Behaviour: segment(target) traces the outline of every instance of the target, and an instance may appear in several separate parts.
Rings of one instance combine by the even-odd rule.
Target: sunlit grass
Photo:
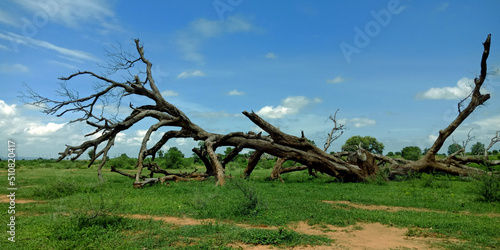
[[[424,175],[404,181],[393,181],[381,186],[376,183],[341,183],[322,175],[318,178],[311,178],[305,171],[283,175],[284,183],[268,181],[270,169],[256,169],[249,180],[240,179],[242,168],[233,168],[228,171],[234,178],[228,180],[227,186],[215,187],[214,181],[196,182],[183,182],[149,186],[142,189],[132,189],[132,180],[114,173],[104,172],[105,183],[100,183],[94,166],[90,169],[82,168],[86,163],[74,163],[77,169],[61,167],[52,162],[50,167],[30,166],[29,162],[18,165],[17,180],[19,188],[16,198],[37,200],[41,202],[18,204],[16,208],[18,228],[16,245],[10,244],[4,237],[0,242],[2,246],[23,246],[27,249],[71,248],[63,245],[91,248],[97,246],[111,249],[117,246],[124,248],[210,247],[223,246],[235,241],[257,244],[297,245],[301,242],[309,244],[328,244],[325,238],[309,238],[291,231],[283,231],[294,222],[303,221],[313,224],[351,225],[360,222],[378,222],[395,226],[425,229],[425,233],[432,233],[464,240],[461,244],[468,247],[499,247],[500,202],[482,202],[476,190],[481,182],[472,178],[451,177],[444,175]],[[184,216],[201,219],[210,218],[226,222],[221,224],[186,226],[166,225],[162,222],[117,217],[112,214],[142,214],[160,216]],[[396,212],[367,210],[349,207],[334,206],[323,201],[343,200],[361,204],[424,208],[441,212],[400,211]],[[282,227],[282,231],[262,232],[235,227],[231,222]],[[100,210],[107,212],[85,223],[86,216]],[[196,236],[193,232],[216,230],[216,238],[205,234]],[[81,235],[93,235],[98,243],[89,242]],[[3,221],[7,221],[8,215],[4,212],[1,217]],[[157,238],[169,238],[162,242]]]

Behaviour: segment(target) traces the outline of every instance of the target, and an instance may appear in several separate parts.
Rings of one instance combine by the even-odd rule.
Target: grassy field
[[[455,249],[500,248],[500,201],[486,202],[479,192],[482,186],[491,182],[477,179],[424,174],[400,181],[363,183],[340,183],[326,176],[311,178],[304,172],[292,173],[283,175],[284,183],[267,181],[270,169],[257,169],[249,180],[239,178],[243,168],[232,168],[227,172],[233,176],[224,187],[214,187],[214,181],[178,183],[148,186],[142,189],[132,189],[132,180],[108,171],[104,171],[105,183],[99,181],[94,167],[87,169],[84,162],[64,163],[19,161],[16,170],[16,227],[15,242],[9,242],[5,226],[0,241],[0,249],[153,249],[172,248],[213,249],[262,245],[271,245],[281,247],[312,245],[335,247],[334,240],[324,235],[314,235],[297,232],[294,228],[300,221],[327,230],[330,225],[343,226],[376,222],[405,229],[407,236],[431,237],[445,239],[459,239],[434,242],[434,247]],[[198,223],[175,223],[159,219],[167,217],[206,219]],[[1,221],[4,225],[9,224],[8,203],[2,203]],[[7,171],[3,168],[0,177],[7,188]],[[384,209],[367,209],[362,206],[385,205]],[[5,198],[8,191],[4,187],[0,192]],[[33,200],[37,202],[19,203],[23,200]]]

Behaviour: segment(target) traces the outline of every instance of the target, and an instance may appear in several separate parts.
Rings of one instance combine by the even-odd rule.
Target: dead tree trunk
[[[44,97],[29,89],[23,100],[30,99],[26,103],[41,107],[45,113],[60,116],[70,113],[79,113],[81,117],[69,122],[84,122],[95,130],[85,136],[96,136],[76,146],[67,146],[64,152],[60,153],[60,160],[72,156],[72,160],[79,158],[86,150],[93,149],[95,153],[90,161],[89,166],[98,158],[102,156],[102,161],[98,168],[98,176],[102,179],[101,170],[106,162],[106,156],[113,145],[118,134],[130,128],[144,119],[154,119],[155,123],[151,125],[144,135],[139,152],[136,166],[137,172],[133,177],[138,187],[143,183],[157,183],[161,179],[146,177],[142,174],[145,165],[144,160],[149,156],[155,157],[156,153],[172,138],[191,138],[204,144],[204,149],[197,153],[203,161],[209,173],[216,177],[216,185],[225,185],[224,168],[214,151],[219,147],[232,146],[238,151],[245,148],[256,150],[243,174],[248,177],[255,167],[262,154],[266,153],[276,157],[295,161],[318,171],[346,181],[362,181],[377,172],[367,171],[360,166],[351,164],[325,152],[309,142],[304,136],[298,137],[284,133],[260,117],[256,113],[244,111],[244,115],[269,135],[264,135],[252,133],[234,132],[225,135],[208,132],[194,123],[179,109],[164,99],[154,80],[152,73],[152,64],[146,57],[140,42],[136,38],[135,43],[136,54],[120,52],[111,55],[114,65],[109,68],[114,71],[123,70],[132,75],[131,70],[137,70],[137,74],[120,82],[89,71],[80,71],[69,76],[60,78],[63,82],[61,92],[65,100],[54,100]],[[463,110],[459,110],[459,115],[449,126],[439,132],[439,137],[423,159],[405,164],[392,164],[393,174],[404,174],[410,171],[419,171],[438,170],[458,174],[469,174],[476,171],[453,159],[436,160],[435,155],[449,136],[475,109],[490,98],[489,94],[481,94],[480,89],[486,77],[486,62],[489,52],[491,36],[489,35],[484,44],[484,50],[481,62],[481,76],[475,79],[475,86],[469,105]],[[149,104],[140,106],[128,105],[132,110],[128,116],[122,119],[106,116],[104,108],[98,109],[98,104],[109,104],[108,100],[114,100],[113,104],[119,106],[123,97],[133,95],[149,101]],[[102,85],[97,86],[95,94],[80,98],[78,94],[67,87],[66,82],[78,77],[89,77],[92,83],[98,80]],[[166,127],[171,128],[151,147],[146,146],[152,134]],[[164,175],[168,173],[155,171]],[[113,169],[118,173],[126,173]]]
[[[278,158],[276,163],[273,168],[270,178],[272,180],[280,179],[281,182],[284,182],[281,177],[281,174],[304,170],[307,169],[310,176],[317,177],[317,170],[307,166],[293,166],[286,168],[282,166],[287,159],[282,158]],[[327,138],[324,145],[323,151],[326,153],[332,142],[339,138],[344,132],[344,125],[337,122],[336,117],[339,110],[337,109],[334,115],[330,115],[328,119],[332,121],[334,125],[330,133],[328,133]],[[341,132],[338,135],[337,132]],[[364,167],[358,165],[358,167]],[[294,165],[297,163],[295,161]],[[303,132],[302,135],[303,137]]]
[[[474,83],[475,85],[471,95],[471,99],[467,107],[463,110],[461,110],[461,101],[458,105],[458,109],[459,113],[457,117],[449,126],[444,129],[439,131],[439,136],[423,158],[417,161],[404,164],[393,164],[391,167],[391,176],[393,177],[397,175],[406,175],[409,171],[422,172],[438,171],[456,175],[469,175],[483,172],[483,171],[475,168],[467,167],[465,164],[472,161],[465,159],[459,159],[455,156],[439,160],[436,160],[436,155],[446,140],[459,126],[478,106],[482,105],[490,98],[490,94],[481,94],[480,90],[485,80],[487,72],[487,64],[486,62],[490,51],[491,33],[483,44],[484,49],[481,60],[481,72],[479,77],[474,79]]]

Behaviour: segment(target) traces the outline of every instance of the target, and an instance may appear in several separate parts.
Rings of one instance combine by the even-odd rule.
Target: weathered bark
[[[172,138],[189,138],[204,142],[203,149],[192,150],[199,155],[207,168],[207,173],[216,176],[216,185],[225,185],[224,165],[241,150],[245,148],[255,150],[244,172],[246,177],[250,176],[262,154],[266,153],[282,159],[293,160],[315,170],[346,181],[362,181],[377,172],[376,165],[370,164],[369,168],[364,164],[356,161],[356,165],[347,162],[338,157],[327,153],[309,142],[304,136],[298,137],[284,133],[260,117],[256,113],[244,111],[244,115],[269,135],[251,133],[233,132],[225,135],[207,132],[189,119],[183,112],[163,98],[154,80],[152,73],[152,63],[145,57],[144,50],[137,38],[134,46],[138,54],[134,57],[131,53],[117,53],[120,63],[113,70],[132,70],[138,63],[145,67],[130,79],[119,82],[89,71],[80,71],[69,76],[60,78],[65,82],[80,76],[87,76],[102,83],[93,95],[81,98],[63,84],[61,93],[68,99],[63,101],[53,100],[41,96],[29,89],[29,95],[24,97],[32,100],[31,104],[43,107],[45,113],[60,116],[70,113],[79,113],[83,116],[70,122],[85,122],[96,130],[85,136],[95,135],[95,139],[90,139],[77,146],[67,146],[64,152],[60,153],[60,160],[72,156],[72,160],[78,159],[87,149],[94,149],[89,166],[99,157],[104,158],[98,168],[98,177],[102,178],[101,170],[106,162],[106,156],[109,150],[114,144],[116,136],[144,119],[151,118],[156,121],[149,128],[143,138],[138,155],[136,175],[131,175],[112,168],[112,171],[134,178],[136,186],[143,186],[148,183],[158,182],[159,178],[149,178],[156,173],[171,176],[168,172],[146,164],[145,159],[150,155],[154,161],[156,153]],[[459,115],[448,127],[440,131],[437,139],[422,160],[402,164],[376,156],[372,157],[390,162],[393,173],[406,173],[410,171],[421,171],[440,170],[458,174],[466,174],[475,172],[455,158],[436,160],[435,156],[445,141],[472,112],[490,98],[490,94],[481,94],[480,89],[486,77],[486,60],[488,56],[491,38],[489,35],[484,44],[484,50],[481,62],[481,75],[475,79],[475,85],[469,105],[463,110],[459,110]],[[97,111],[95,105],[114,97],[118,106],[121,102],[121,97],[133,95],[148,99],[153,104],[136,107],[130,104],[131,112],[126,118],[120,120],[104,117],[102,110]],[[222,164],[215,152],[217,148],[228,146],[236,148]],[[173,129],[164,133],[159,141],[150,148],[146,146],[152,134],[166,127]],[[151,169],[152,174],[148,178],[141,174],[145,166]],[[328,138],[335,138],[333,129]],[[102,150],[97,148],[104,143]],[[173,175],[182,178],[186,176]],[[117,92],[122,94],[117,97]],[[326,149],[330,144],[325,144]]]
[[[204,164],[206,168],[206,174],[210,176],[213,176],[214,174],[213,168],[210,162],[206,156],[207,156],[207,154],[206,149],[205,151],[203,147],[201,148],[193,148],[192,151],[196,154],[197,154]]]
[[[379,167],[376,163],[374,156],[368,151],[362,148],[360,143],[358,147],[354,152],[350,152],[347,157],[347,162],[357,165],[361,170],[361,176],[362,174],[365,178],[376,175],[379,171]]]
[[[245,178],[249,178],[251,174],[255,168],[262,155],[264,152],[259,150],[255,150],[257,151],[254,151],[248,160],[248,162],[247,166],[244,171],[243,174]]]
[[[270,178],[270,180],[274,180],[278,179],[282,182],[284,182],[281,177],[281,175],[283,168],[282,166],[283,164],[286,160],[286,158],[278,158],[276,162],[274,167],[273,168]]]
[[[271,175],[270,180],[274,180],[278,178],[283,182],[285,182],[281,178],[281,174],[304,170],[307,169],[310,176],[317,177],[317,170],[307,166],[293,166],[298,162],[295,162],[292,166],[287,168],[283,168],[282,164],[286,161],[281,158],[279,158],[273,168]],[[327,134],[327,138],[322,151],[327,152],[332,142],[336,140],[343,134],[344,130],[344,125],[337,122],[336,117],[339,110],[337,109],[334,115],[330,115],[328,119],[332,121],[334,125],[331,131]],[[304,137],[303,132],[301,137]],[[337,132],[341,132],[338,135]]]
[[[478,169],[465,166],[471,159],[460,159],[455,156],[450,158],[450,157],[440,160],[436,160],[436,155],[446,140],[459,126],[478,106],[482,105],[490,98],[490,94],[481,94],[480,90],[486,78],[487,70],[487,64],[486,62],[489,55],[491,39],[491,33],[483,44],[484,49],[481,60],[481,72],[479,77],[474,79],[475,86],[470,97],[471,99],[468,105],[465,109],[461,110],[461,101],[459,104],[459,113],[456,119],[450,123],[450,125],[444,129],[439,131],[439,136],[423,158],[417,161],[401,165],[399,164],[393,164],[391,167],[391,176],[404,175],[412,171],[419,172],[427,172],[438,171],[456,175],[463,175],[465,176],[473,174],[482,173],[483,171]]]

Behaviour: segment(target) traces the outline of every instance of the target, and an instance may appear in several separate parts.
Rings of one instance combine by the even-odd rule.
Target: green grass
[[[112,249],[211,248],[225,248],[232,242],[241,242],[249,244],[268,244],[283,246],[330,244],[329,240],[323,237],[299,234],[289,228],[294,222],[305,221],[311,224],[347,226],[360,222],[377,222],[411,229],[408,233],[423,232],[461,239],[462,243],[447,243],[447,248],[500,248],[500,217],[487,217],[488,213],[500,214],[500,201],[485,202],[478,193],[483,181],[470,178],[451,177],[444,175],[422,175],[405,181],[357,183],[340,183],[326,176],[311,179],[305,171],[283,175],[284,183],[267,181],[270,171],[266,169],[256,169],[249,180],[238,178],[229,179],[226,186],[216,187],[213,181],[177,183],[173,182],[169,186],[155,185],[139,189],[132,189],[132,180],[114,173],[104,172],[105,183],[99,182],[95,168],[81,168],[86,163],[42,163],[25,161],[17,165],[16,181],[18,188],[16,199],[32,199],[44,202],[16,204],[16,243],[8,243],[6,233],[0,240],[0,249]],[[225,222],[190,226],[171,225],[161,221],[133,219],[116,216],[118,214],[142,214],[158,216],[184,216],[201,219],[210,218]],[[429,212],[405,211],[394,212],[347,209],[322,202],[324,200],[343,200],[370,205],[380,205],[425,208],[442,212]],[[278,230],[238,228],[234,223],[275,226]],[[2,223],[7,221],[10,216],[5,208],[1,216]],[[233,167],[230,172],[234,176],[240,176],[242,169]],[[68,165],[77,166],[76,171],[65,170]],[[6,173],[2,172],[0,178],[6,179]],[[6,194],[6,189],[0,189],[1,194]]]

